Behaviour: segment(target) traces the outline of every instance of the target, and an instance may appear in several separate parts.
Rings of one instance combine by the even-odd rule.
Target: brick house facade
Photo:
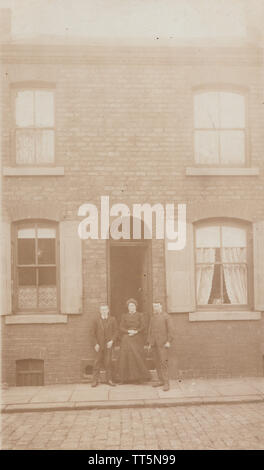
[[[2,342],[2,381],[12,385],[18,384],[19,361],[31,360],[44,361],[44,384],[80,382],[82,361],[92,356],[89,340],[90,320],[101,302],[109,302],[113,314],[119,315],[125,308],[125,298],[138,295],[141,310],[150,315],[152,299],[160,299],[173,319],[175,339],[171,348],[171,377],[221,377],[263,375],[264,334],[264,160],[263,51],[256,46],[216,47],[125,45],[60,45],[55,43],[48,44],[7,43],[3,45],[2,118],[3,263]],[[85,203],[94,203],[99,209],[101,196],[109,196],[110,204],[124,203],[132,210],[132,204],[187,204],[187,244],[182,251],[168,252],[165,241],[154,239],[129,243],[110,240],[79,240],[77,229],[82,217],[78,217],[78,208]],[[224,247],[198,246],[197,230],[204,226],[214,227],[224,235],[226,226],[237,230],[245,241],[228,247],[230,256],[232,248],[247,249],[247,259],[235,259],[237,284],[248,282],[232,302],[234,276],[222,259],[213,273],[212,268],[196,267],[198,249],[215,254]],[[217,138],[223,141],[220,151],[203,141],[197,152],[197,146],[211,125],[195,123],[195,96],[207,94],[214,100],[225,100],[225,92],[239,97],[244,107],[244,121],[240,124],[218,124]],[[40,121],[41,97],[54,115],[54,120]],[[234,137],[237,149],[237,160],[231,160],[228,144]],[[205,278],[203,295],[206,300],[199,302],[198,276]],[[37,261],[22,256],[38,246]],[[210,154],[219,151],[217,163],[210,164]],[[32,99],[32,118],[27,114]],[[136,292],[129,291],[131,285],[138,287]],[[47,105],[52,94],[52,104]],[[210,283],[211,297],[207,288]]]

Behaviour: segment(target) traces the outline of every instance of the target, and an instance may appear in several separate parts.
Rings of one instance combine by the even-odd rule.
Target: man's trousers
[[[169,353],[168,348],[154,344],[152,347],[153,357],[155,364],[159,381],[163,382],[164,383],[169,383],[169,374],[168,361],[168,357]]]
[[[105,369],[106,375],[106,381],[112,380],[112,348],[107,348],[106,345],[103,349],[101,346],[99,352],[96,352],[93,368],[93,381],[97,381],[98,382],[101,369]]]

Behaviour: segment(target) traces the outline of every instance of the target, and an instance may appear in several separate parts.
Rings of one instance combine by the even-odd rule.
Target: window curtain
[[[246,247],[230,247],[228,248],[222,248],[222,257],[223,263],[235,263],[233,264],[223,264],[225,282],[228,295],[231,304],[247,304],[247,269],[245,264],[234,264],[237,263],[246,263]]]
[[[198,264],[196,268],[197,288],[197,301],[199,305],[203,305],[208,304],[211,292],[214,272],[215,252],[216,252],[215,248],[198,248],[196,252],[197,263],[210,263],[208,264],[200,265]]]

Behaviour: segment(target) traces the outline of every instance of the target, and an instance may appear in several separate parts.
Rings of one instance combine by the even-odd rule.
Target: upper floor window
[[[197,226],[196,231],[196,284],[197,304],[201,306],[210,305],[248,305],[248,255],[247,228],[243,226],[224,223],[208,223]]]
[[[195,157],[196,164],[206,165],[225,166],[238,166],[245,165],[246,159],[246,128],[245,105],[245,95],[223,91],[198,92],[194,97],[194,121],[195,133],[194,137]]]
[[[57,235],[57,228],[56,224],[44,222],[21,222],[16,226],[15,235],[15,271],[14,275],[15,287],[14,291],[16,303],[16,310],[21,311],[30,311],[43,310],[56,311],[58,302],[57,287],[58,264],[57,259],[57,245],[56,241]]]
[[[54,162],[54,91],[49,89],[39,89],[26,89],[16,90],[15,97],[15,151],[17,164],[50,164]]]

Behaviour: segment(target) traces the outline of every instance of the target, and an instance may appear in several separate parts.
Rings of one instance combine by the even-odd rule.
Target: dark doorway
[[[132,246],[119,244],[119,246],[111,246],[110,251],[110,279],[111,301],[111,312],[118,320],[122,313],[127,311],[126,301],[131,297],[137,300],[138,304],[138,311],[145,312],[148,310],[148,288],[147,284],[148,274],[147,258],[148,254],[148,250],[146,246]]]
[[[121,315],[127,311],[127,307],[126,303],[129,298],[134,298],[138,301],[138,306],[137,310],[145,314],[146,327],[148,325],[148,320],[151,309],[152,297],[152,283],[151,274],[152,270],[151,263],[151,239],[144,238],[147,229],[141,220],[141,238],[133,239],[133,227],[134,219],[130,216],[130,238],[115,240],[110,237],[108,248],[108,296],[111,312],[116,318],[119,325]]]

